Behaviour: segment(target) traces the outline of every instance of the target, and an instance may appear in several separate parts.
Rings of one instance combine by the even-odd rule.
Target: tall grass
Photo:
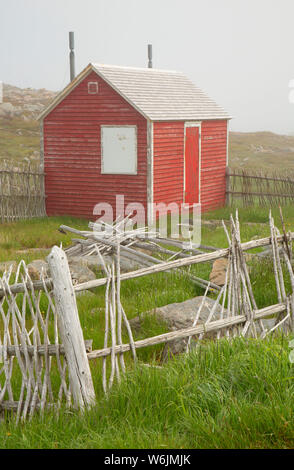
[[[217,343],[209,342],[187,356],[180,357],[168,363],[161,369],[140,366],[128,372],[120,385],[115,385],[108,399],[103,397],[95,407],[83,416],[76,412],[62,410],[59,418],[49,413],[42,418],[35,416],[31,422],[16,426],[13,420],[0,425],[0,448],[292,448],[294,444],[294,368],[288,359],[289,349],[287,340],[281,336],[262,341],[235,339],[230,342],[224,339]]]
[[[98,401],[97,406],[83,416],[71,410],[62,410],[59,419],[53,414],[47,413],[42,419],[36,415],[31,422],[16,426],[13,419],[0,423],[0,447],[7,448],[218,448],[292,448],[294,443],[293,398],[294,370],[288,359],[288,340],[280,337],[263,341],[235,339],[229,343],[224,339],[219,342],[203,344],[199,350],[168,363],[161,369],[145,367],[141,364],[134,370],[130,356],[126,357],[128,373],[120,386],[115,385],[107,400],[103,395],[101,383],[101,360],[90,361]],[[32,259],[45,256],[52,244],[70,245],[71,236],[58,233],[58,226],[62,223],[84,229],[88,221],[57,217],[0,225],[0,261],[23,258],[28,262]],[[129,318],[169,303],[182,301],[203,294],[203,290],[178,273],[160,273],[150,276],[122,282],[122,302]],[[93,338],[93,347],[98,349],[103,346],[104,326],[104,287],[94,289],[95,296],[83,295],[78,297],[78,306],[85,339]],[[259,308],[276,303],[275,282],[270,263],[252,259],[249,263],[255,297]],[[242,241],[269,235],[267,209],[240,209]],[[204,226],[202,228],[202,243],[222,247],[228,246],[222,226]],[[151,322],[146,319],[140,332],[134,332],[136,340],[166,332],[166,325],[161,322]],[[163,345],[137,351],[140,362],[158,363]],[[192,273],[208,280],[212,264],[205,263],[191,268]],[[231,210],[226,208],[212,213],[203,215],[204,219],[228,220]],[[288,208],[284,210],[287,230],[294,227],[294,208]],[[21,252],[32,248],[41,248],[39,253]],[[279,225],[278,211],[274,210],[275,221]],[[289,280],[285,275],[287,292],[290,288]],[[128,342],[126,333],[122,341]]]

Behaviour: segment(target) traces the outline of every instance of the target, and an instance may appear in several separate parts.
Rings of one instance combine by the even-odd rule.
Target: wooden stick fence
[[[244,169],[232,169],[228,167],[226,173],[226,204],[232,206],[237,205],[241,205],[245,207],[253,205],[268,206],[292,204],[294,200],[294,173],[283,174],[276,172],[269,172],[264,170]]]
[[[19,264],[12,286],[12,268],[0,278],[2,295],[0,299],[0,413],[6,410],[16,411],[16,421],[31,417],[37,409],[43,414],[45,408],[54,407],[57,413],[63,401],[68,405],[81,409],[92,404],[95,396],[86,352],[91,350],[91,341],[84,341],[76,305],[76,301],[66,256],[60,248],[54,247],[48,259],[52,278],[49,283],[42,277],[38,284],[38,290],[35,289],[35,284],[30,278],[27,267],[23,261]],[[13,292],[15,285],[23,287]]]
[[[137,361],[136,349],[166,343],[181,339],[185,341],[187,353],[194,343],[198,344],[204,338],[213,336],[217,339],[221,337],[250,336],[264,338],[272,332],[277,330],[294,331],[294,276],[292,264],[292,241],[294,233],[286,233],[283,223],[283,235],[279,234],[270,213],[269,222],[271,236],[258,240],[242,243],[237,211],[235,218],[231,217],[231,231],[223,224],[228,241],[229,248],[155,264],[129,273],[121,273],[120,264],[122,249],[122,238],[118,235],[116,243],[104,244],[93,239],[92,247],[99,257],[105,273],[104,278],[73,286],[65,252],[60,248],[54,246],[48,258],[51,278],[32,282],[25,263],[21,262],[12,283],[12,271],[5,273],[0,282],[0,411],[15,410],[17,420],[31,417],[37,409],[43,414],[45,408],[53,407],[58,411],[63,401],[69,406],[73,406],[81,410],[95,403],[95,396],[89,361],[102,357],[102,383],[105,394],[109,392],[115,380],[119,382],[126,369],[124,353],[130,351],[136,365]],[[134,339],[128,318],[121,301],[121,281],[126,280],[214,260],[221,257],[228,258],[228,267],[224,286],[220,289],[205,321],[200,323],[201,313],[206,301],[210,286],[207,282],[206,290],[191,327],[140,340]],[[75,293],[105,284],[105,331],[103,349],[91,351],[91,343],[84,340],[79,318]],[[277,304],[259,309],[255,299],[249,273],[243,251],[270,244],[272,251],[272,260],[278,300]],[[287,294],[284,278],[284,270],[289,273],[291,292]],[[106,264],[102,252],[104,247],[112,258],[111,264]],[[275,324],[269,327],[263,319],[275,316]],[[128,335],[128,343],[123,344],[122,337],[123,327]]]
[[[208,292],[209,286],[207,288],[202,302],[198,310],[195,314],[195,320],[190,328],[171,332],[134,342],[132,338],[129,344],[120,344],[112,335],[112,345],[107,347],[105,341],[103,349],[91,351],[88,355],[88,360],[102,358],[104,362],[107,355],[112,357],[112,368],[111,375],[112,379],[116,374],[119,381],[121,376],[117,373],[118,366],[115,362],[117,357],[128,351],[187,338],[187,352],[191,343],[191,337],[197,337],[199,341],[211,332],[215,332],[218,339],[221,335],[228,336],[250,336],[263,338],[273,331],[283,327],[285,331],[294,330],[294,277],[292,265],[289,255],[290,251],[289,246],[293,237],[293,233],[279,235],[270,214],[270,223],[271,237],[241,244],[240,228],[237,211],[235,221],[231,216],[231,237],[224,223],[223,225],[229,242],[229,248],[208,254],[193,256],[189,258],[165,263],[133,272],[120,275],[119,270],[116,274],[117,284],[122,281],[153,273],[167,271],[180,265],[196,264],[198,262],[206,262],[212,258],[227,257],[229,262],[225,283],[214,304],[207,319],[204,324],[198,324],[201,312]],[[271,245],[273,254],[273,268],[275,276],[279,302],[278,304],[259,309],[255,300],[248,269],[243,252],[254,247]],[[279,245],[291,280],[292,293],[287,296],[285,290]],[[277,316],[276,324],[268,330],[264,325],[262,319]],[[75,287],[78,291],[90,284],[85,283]],[[96,280],[96,285],[100,280],[100,285],[104,285],[104,279]],[[216,314],[218,305],[221,305],[221,313]],[[112,282],[115,282],[114,274],[112,270]],[[91,285],[94,285],[95,281],[91,281]],[[227,309],[223,308],[227,303]],[[111,309],[115,312],[115,306]]]
[[[44,179],[44,173],[36,167],[33,167],[29,164],[14,167],[6,162],[0,167],[0,220],[2,223],[6,221],[13,221],[35,217],[41,217],[46,215],[45,208]]]

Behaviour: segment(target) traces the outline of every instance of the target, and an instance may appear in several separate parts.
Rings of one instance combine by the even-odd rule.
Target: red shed
[[[115,207],[116,195],[124,195],[125,205],[135,202],[142,203],[150,220],[152,203],[201,203],[203,212],[225,204],[225,173],[228,156],[228,114],[181,73],[150,68],[137,68],[89,64],[55,99],[41,115],[42,125],[42,154],[45,174],[46,211],[48,215],[69,215],[93,218],[93,208],[97,203],[106,202]]]

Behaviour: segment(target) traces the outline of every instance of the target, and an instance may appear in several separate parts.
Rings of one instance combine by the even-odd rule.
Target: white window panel
[[[101,173],[106,174],[137,174],[137,126],[106,126],[101,126]]]

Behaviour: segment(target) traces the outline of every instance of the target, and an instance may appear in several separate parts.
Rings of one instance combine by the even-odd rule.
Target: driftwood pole
[[[48,257],[48,262],[51,274],[53,285],[53,290],[60,334],[64,349],[69,371],[69,379],[74,401],[76,407],[82,409],[86,406],[94,405],[95,399],[95,395],[91,373],[85,347],[83,335],[78,313],[75,294],[73,287],[69,268],[66,255],[62,249],[54,246]]]

